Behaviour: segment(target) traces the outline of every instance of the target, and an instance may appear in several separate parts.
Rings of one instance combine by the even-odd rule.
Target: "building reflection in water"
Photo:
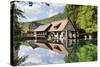
[[[37,39],[39,40],[33,40],[35,41],[31,40],[29,41],[28,39],[29,44],[33,47],[33,49],[37,47],[46,48],[51,50],[55,52],[62,53],[67,56],[68,56],[68,54],[72,51],[69,50],[70,46],[72,49],[79,41],[80,40],[72,39],[68,39],[67,41],[63,39],[61,40],[54,40],[53,42],[49,42],[46,40],[40,39],[42,40]]]
[[[47,40],[42,39],[40,40],[38,39],[38,40],[26,40],[25,42],[22,43],[22,46],[19,46],[24,48],[20,48],[20,50],[18,50],[19,56],[18,57],[20,56],[20,53],[23,58],[23,52],[25,56],[28,55],[27,53],[28,53],[29,50],[29,53],[31,53],[31,54],[29,54],[29,56],[31,56],[31,54],[34,55],[32,51],[34,51],[35,49],[42,48],[45,50],[45,49],[50,50],[55,53],[54,56],[56,56],[56,54],[63,55],[63,59],[61,57],[60,60],[63,60],[64,61],[64,57],[69,55],[72,51],[74,47],[76,47],[78,42],[80,41],[75,39],[69,39],[67,41],[66,40],[63,40],[61,41],[59,40],[57,41],[56,40],[52,42],[49,42]],[[47,55],[45,52],[45,51],[38,50],[38,51],[42,52]],[[25,58],[26,60],[25,62],[27,61],[27,59],[29,59],[29,57],[28,58]],[[32,51],[30,51],[30,49],[32,49],[33,48],[33,50]],[[36,58],[33,55],[32,58]],[[30,46],[25,46],[25,45],[30,45]],[[24,44],[24,47],[23,47],[23,44]],[[49,60],[50,60],[50,57],[49,57]],[[50,61],[53,62],[53,61]],[[41,55],[39,54],[39,55]],[[48,61],[48,59],[47,60]],[[33,62],[33,60],[32,61]],[[52,55],[52,54],[51,54]],[[57,55],[58,56],[58,55]],[[45,56],[44,56],[45,57]],[[34,61],[35,62],[35,61]],[[26,64],[26,63],[25,64]],[[32,64],[33,64],[33,63]]]

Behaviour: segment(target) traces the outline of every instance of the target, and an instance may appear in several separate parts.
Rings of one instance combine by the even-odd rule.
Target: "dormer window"
[[[53,27],[56,29],[58,29],[61,24],[61,23],[58,24]]]

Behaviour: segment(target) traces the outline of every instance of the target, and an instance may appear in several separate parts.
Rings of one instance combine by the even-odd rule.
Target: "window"
[[[58,29],[61,24],[61,23],[58,24],[53,27],[56,29]]]

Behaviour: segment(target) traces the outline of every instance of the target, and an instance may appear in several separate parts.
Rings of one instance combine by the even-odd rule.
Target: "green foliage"
[[[12,1],[11,4],[11,9],[10,7],[11,13],[11,21],[13,25],[12,28],[13,26],[13,49],[12,47],[13,51],[13,54],[17,53],[17,48],[18,49],[20,45],[20,40],[19,42],[17,38],[16,40],[16,36],[17,36],[21,34],[21,30],[19,26],[18,17],[18,16],[25,17],[23,15],[23,11],[19,10],[21,9],[16,8],[16,6],[15,1]],[[13,63],[12,61],[13,64],[11,65],[16,65],[18,63],[15,63],[19,60],[17,60],[18,56],[12,56],[13,58],[12,57]],[[15,54],[17,55],[19,54]],[[16,2],[17,2],[17,1],[16,0]]]
[[[23,15],[23,11],[22,11],[19,9],[17,7],[15,3],[19,3],[16,1],[12,1],[11,4],[11,20],[13,24],[13,36],[20,35],[21,34],[21,30],[19,26],[18,17],[20,16],[21,17],[25,17]]]
[[[65,16],[70,18],[73,23],[73,25],[74,23],[76,27],[80,29],[82,29],[86,31],[88,33],[96,32],[97,30],[97,7],[96,6],[92,6],[78,5],[66,5],[64,13]]]
[[[13,36],[16,36],[21,34],[21,27],[20,29],[19,24],[20,23],[16,22],[14,23],[13,24]]]
[[[64,15],[69,18],[70,18],[71,21],[75,24],[76,24],[77,17],[79,5],[66,5],[64,11]]]
[[[88,33],[96,32],[97,30],[97,15],[96,17],[97,13],[96,14],[97,11],[95,6],[80,6],[79,9],[78,17],[76,23],[77,21],[77,24],[81,27],[79,28],[83,29]]]
[[[74,52],[73,54],[69,55],[69,56],[64,58],[65,62],[67,63],[70,62],[68,63],[73,62],[78,62],[78,58]]]
[[[86,45],[80,48],[78,52],[76,54],[79,59],[78,60],[79,62],[83,61],[81,62],[88,61],[93,61],[97,60],[96,57],[97,59],[97,54],[96,50],[97,52],[96,45],[90,44],[88,45]]]
[[[63,19],[69,18],[77,29],[82,29],[86,31],[86,33],[92,33],[97,31],[97,7],[96,6],[92,6],[80,5],[66,5],[64,11],[64,13],[56,15],[52,17],[37,21],[38,22],[44,24],[50,23],[50,22]]]
[[[97,59],[97,47],[95,43],[91,43],[90,41],[86,41],[86,42],[79,44],[79,48],[78,46],[77,49],[72,52],[68,57],[66,56],[65,58],[65,62],[83,62],[92,61],[96,61]]]

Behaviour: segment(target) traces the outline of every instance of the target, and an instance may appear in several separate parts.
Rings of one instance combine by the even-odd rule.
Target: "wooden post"
[[[59,35],[57,31],[57,42],[59,42]]]
[[[66,29],[66,44],[65,46],[67,49],[68,45],[68,31]]]
[[[37,42],[37,32],[36,31],[34,32],[35,42]]]

